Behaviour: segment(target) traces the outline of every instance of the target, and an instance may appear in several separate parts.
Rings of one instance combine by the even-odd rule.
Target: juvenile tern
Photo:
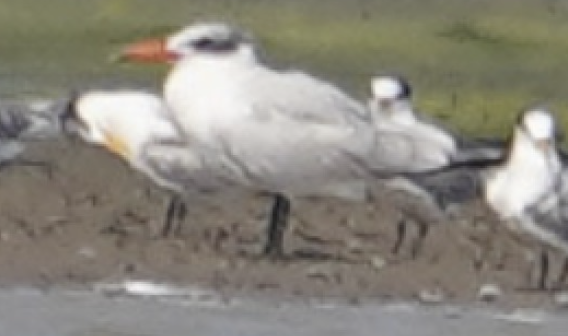
[[[432,211],[443,215],[448,206],[461,204],[479,197],[483,198],[488,206],[514,235],[526,241],[526,238],[541,243],[542,248],[538,287],[544,289],[548,270],[548,255],[545,251],[551,247],[568,254],[568,185],[568,170],[562,166],[560,156],[555,144],[555,132],[554,119],[548,111],[543,109],[529,109],[521,114],[512,134],[509,145],[501,158],[465,162],[447,166],[437,171],[414,174],[405,174],[389,181],[389,186],[409,193],[423,199],[425,203],[434,205]],[[565,277],[568,271],[568,262],[566,262],[560,278]],[[428,228],[422,222],[422,232]]]
[[[538,281],[538,287],[543,290],[546,286],[546,279],[548,271],[548,256],[546,249],[552,247],[568,255],[568,186],[567,173],[563,169],[562,163],[555,142],[555,121],[549,112],[543,109],[532,109],[521,115],[519,122],[513,133],[512,143],[504,163],[494,169],[487,175],[484,185],[484,197],[488,204],[512,232],[522,237],[528,237],[542,243],[541,266]],[[562,275],[566,272],[568,266],[566,262]]]
[[[521,217],[528,207],[536,204],[543,199],[545,195],[553,190],[558,182],[562,166],[555,144],[555,127],[553,118],[548,111],[541,109],[532,109],[521,115],[519,122],[514,131],[511,145],[505,163],[490,175],[485,184],[485,197],[494,210],[504,219]]]

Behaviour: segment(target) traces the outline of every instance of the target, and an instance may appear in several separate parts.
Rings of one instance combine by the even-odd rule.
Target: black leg
[[[180,197],[178,205],[178,210],[176,214],[177,224],[175,227],[173,234],[175,236],[180,236],[181,234],[182,225],[184,221],[187,216],[187,206],[186,202],[182,199]]]
[[[547,289],[546,283],[547,277],[548,279],[549,267],[549,258],[548,254],[545,249],[542,249],[540,253],[540,268],[538,276],[537,289],[543,291]]]
[[[565,283],[568,276],[568,257],[565,257],[563,261],[562,267],[558,276],[556,283],[556,288],[558,289],[562,289]]]
[[[407,224],[406,219],[402,218],[398,221],[397,225],[396,240],[394,245],[392,249],[392,253],[394,254],[398,254],[406,235]]]
[[[423,243],[427,235],[429,230],[429,226],[428,224],[421,221],[416,221],[417,227],[418,227],[418,231],[417,236],[413,243],[411,251],[412,259],[416,258],[418,254],[421,250],[423,245]]]
[[[269,224],[268,222],[267,239],[263,252],[265,256],[277,258],[283,257],[283,236],[288,224],[290,209],[290,202],[287,197],[281,194],[275,194]]]
[[[165,216],[164,223],[161,234],[162,237],[169,237],[179,235],[181,230],[181,224],[185,218],[187,214],[187,210],[186,205],[184,201],[180,196],[176,195],[172,195],[169,201]]]

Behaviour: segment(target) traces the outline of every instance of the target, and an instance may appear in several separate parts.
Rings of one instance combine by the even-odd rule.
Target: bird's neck
[[[391,119],[395,122],[402,125],[409,125],[414,124],[418,121],[410,103],[405,101],[401,101],[395,103],[392,109]]]
[[[174,117],[181,126],[185,134],[202,142],[206,142],[221,128],[232,123],[234,118],[239,118],[246,109],[243,105],[242,93],[247,81],[259,68],[259,64],[246,59],[238,59],[207,57],[198,57],[182,62],[175,67],[166,80],[164,90],[165,98],[173,113]]]
[[[554,147],[546,149],[538,148],[533,141],[524,134],[518,131],[516,131],[513,147],[510,152],[507,164],[507,169],[510,171],[529,171],[533,172],[533,176],[538,177],[543,176],[546,174],[558,174],[561,169],[560,159]]]

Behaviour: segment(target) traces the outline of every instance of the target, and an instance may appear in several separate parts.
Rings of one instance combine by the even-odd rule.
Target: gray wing
[[[363,150],[371,148],[370,139],[366,139],[364,135],[358,135],[355,128],[315,123],[298,122],[292,119],[279,119],[253,121],[241,127],[233,129],[219,137],[222,141],[218,156],[225,162],[225,166],[240,183],[270,191],[277,191],[292,194],[318,194],[322,193],[349,194],[351,182],[362,179],[366,175]]]
[[[235,187],[235,183],[229,179],[225,178],[222,170],[215,166],[211,165],[192,147],[185,142],[178,139],[161,139],[150,142],[146,145],[137,161],[132,164],[143,172],[155,182],[162,187],[184,194],[217,192],[215,191],[226,190],[230,187]]]
[[[9,163],[15,159],[23,153],[25,149],[25,141],[35,136],[39,133],[45,134],[44,132],[48,127],[40,126],[44,119],[38,115],[35,111],[31,109],[32,106],[25,103],[3,102],[0,105],[0,164],[4,164]]]
[[[473,160],[494,159],[501,158],[505,153],[508,146],[507,141],[501,139],[479,138],[469,139],[461,137],[458,142],[458,151],[453,158],[453,162],[465,162]]]
[[[552,245],[560,248],[564,247],[564,249],[568,251],[568,227],[566,214],[556,209],[552,211],[543,211],[537,207],[528,208],[526,213],[528,218],[520,220],[530,220],[535,226],[534,230],[541,239],[545,240]]]
[[[52,101],[42,101],[38,100],[34,101],[5,102],[0,105],[0,139],[15,139],[24,141],[45,139],[57,136],[61,134],[61,125],[59,119],[59,103]]]
[[[243,86],[243,94],[249,97],[246,108],[251,110],[250,119],[237,127],[220,130],[217,136],[221,145],[217,150],[229,161],[235,176],[242,179],[243,183],[262,187],[268,190],[287,191],[291,193],[306,193],[321,186],[336,186],[340,189],[346,188],[343,182],[367,177],[372,172],[395,173],[439,168],[439,160],[433,163],[427,152],[421,151],[418,143],[409,135],[387,131],[376,131],[369,112],[360,104],[329,84],[300,73],[273,73],[260,69],[258,74]]]
[[[24,109],[23,106],[20,106],[12,104],[7,104],[3,103],[0,107],[0,139],[5,140],[13,140],[19,138],[32,124],[30,120],[27,116],[28,110]]]
[[[452,205],[460,205],[475,199],[479,197],[482,190],[484,175],[489,167],[459,167],[455,168],[450,168],[438,171],[416,174],[405,175],[405,178],[412,182],[416,188],[429,196],[440,208],[445,209]]]
[[[370,112],[359,102],[350,97],[333,85],[310,76],[299,72],[278,73],[263,69],[259,69],[257,75],[252,77],[244,89],[247,90],[247,96],[253,100],[252,107],[255,115],[259,118],[270,118],[275,114],[280,115],[284,114],[288,117],[310,122],[342,124],[351,123],[356,119],[371,120]]]
[[[260,67],[241,88],[241,94],[247,97],[245,107],[249,112],[249,119],[235,127],[228,127],[218,131],[218,147],[209,149],[212,160],[223,164],[219,169],[228,172],[227,175],[239,182],[250,187],[259,187],[268,191],[286,191],[294,194],[305,193],[321,187],[327,189],[339,183],[343,186],[343,181],[361,178],[361,172],[366,169],[363,164],[373,145],[374,134],[369,112],[360,104],[333,86],[304,74],[295,72],[278,73]]]
[[[252,187],[259,186],[268,191],[279,191],[294,194],[322,194],[329,193],[337,196],[351,194],[350,198],[364,198],[352,195],[363,193],[359,181],[377,175],[405,172],[421,171],[440,167],[437,160],[431,161],[427,152],[421,151],[416,141],[409,135],[398,132],[377,132],[373,123],[355,119],[350,122],[329,121],[323,122],[314,118],[309,119],[297,117],[302,113],[290,110],[294,105],[282,105],[279,112],[251,119],[235,128],[225,129],[217,135],[221,147],[217,149],[236,178],[244,184]]]
[[[297,137],[297,141],[294,145],[296,149],[313,149],[311,153],[316,153],[316,148],[322,151],[323,160],[331,160],[344,167],[348,157],[360,162],[360,169],[383,173],[413,172],[439,168],[444,160],[440,155],[431,151],[423,150],[422,145],[413,134],[406,134],[389,129],[376,129],[370,111],[365,107],[330,84],[298,72],[280,73],[267,72],[261,68],[258,77],[253,76],[246,87],[246,95],[252,99],[252,114],[258,124],[263,124],[262,128],[269,130],[267,136],[282,134],[290,142],[294,142],[293,136]],[[312,129],[314,134],[325,127],[329,127],[330,132],[345,133],[334,141],[320,140],[315,135],[311,139],[299,129]],[[258,136],[263,132],[260,126],[258,130],[248,130]],[[311,144],[304,140],[317,142]]]
[[[262,81],[251,80],[246,89],[251,91],[246,94],[252,98],[252,119],[258,126],[255,130],[253,125],[247,134],[254,134],[259,140],[262,134],[266,135],[266,143],[271,143],[282,152],[284,146],[279,145],[272,137],[286,137],[288,144],[293,144],[296,153],[300,149],[311,149],[311,153],[317,153],[317,149],[321,151],[322,160],[332,160],[344,167],[349,156],[361,163],[361,168],[381,172],[391,173],[396,172],[421,171],[440,167],[440,159],[431,157],[429,152],[421,150],[420,145],[412,135],[390,130],[375,130],[370,112],[358,102],[347,96],[331,85],[300,73],[279,74],[262,72]],[[323,139],[316,134],[321,132],[334,133],[338,135],[336,139]],[[227,147],[240,146],[231,144],[227,141]]]
[[[400,132],[384,128],[376,130],[374,148],[371,154],[371,164],[375,170],[380,171],[397,173],[414,172],[419,172],[437,169],[449,163],[449,159],[447,153],[439,150],[436,146],[430,147],[428,143],[423,142],[413,134],[408,132]]]
[[[542,236],[552,244],[564,249],[568,252],[568,171],[563,171],[562,175],[555,189],[550,192],[547,196],[536,204],[530,207],[526,211],[526,215],[534,224]]]

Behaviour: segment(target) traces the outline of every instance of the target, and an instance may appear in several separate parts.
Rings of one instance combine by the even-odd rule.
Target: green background
[[[357,98],[364,99],[369,95],[369,79],[373,74],[394,73],[405,75],[414,85],[418,109],[439,119],[461,133],[486,135],[507,134],[518,111],[528,106],[542,104],[552,109],[565,126],[567,119],[564,115],[568,105],[568,2],[537,0],[304,0],[203,0],[197,1],[163,0],[0,0],[0,97],[30,95],[56,95],[74,88],[109,86],[147,86],[159,88],[168,67],[113,63],[109,60],[124,44],[146,37],[164,35],[194,21],[213,20],[228,21],[247,29],[255,35],[267,60],[281,67],[299,68],[337,83]]]

